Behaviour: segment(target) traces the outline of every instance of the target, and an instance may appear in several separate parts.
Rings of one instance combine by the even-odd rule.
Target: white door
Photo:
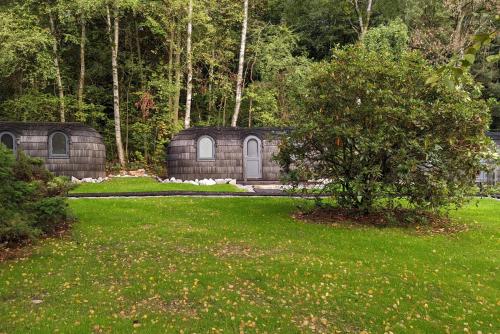
[[[245,139],[244,146],[244,160],[245,172],[245,179],[258,179],[262,178],[262,170],[261,147],[261,143],[260,139],[254,136],[250,136]]]

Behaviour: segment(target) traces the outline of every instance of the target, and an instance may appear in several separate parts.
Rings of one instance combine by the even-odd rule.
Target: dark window
[[[0,133],[0,143],[7,147],[9,149],[15,152],[16,146],[15,136],[12,133],[6,132],[2,132],[4,133]]]
[[[197,152],[198,160],[214,160],[215,158],[215,142],[211,137],[207,136],[203,136],[198,139]]]
[[[54,132],[50,137],[49,143],[50,149],[50,156],[52,157],[56,157],[65,158],[69,156],[69,147],[68,138],[64,133],[60,132]]]

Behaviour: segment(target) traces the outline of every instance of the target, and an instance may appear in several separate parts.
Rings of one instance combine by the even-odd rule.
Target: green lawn
[[[456,219],[469,225],[468,231],[453,235],[422,235],[402,229],[346,228],[301,223],[289,217],[299,200],[254,198],[152,198],[134,199],[70,200],[71,206],[81,221],[75,225],[71,236],[61,240],[45,240],[35,247],[30,257],[0,263],[0,333],[178,333],[181,328],[186,333],[300,333],[359,333],[365,330],[371,333],[480,333],[499,333],[500,283],[496,275],[500,265],[500,201],[481,200],[478,207],[472,205],[453,214]],[[33,300],[44,301],[36,305]]]
[[[123,177],[119,178],[113,178],[107,181],[100,183],[83,183],[77,186],[71,193],[94,193],[143,192],[166,191],[176,191],[219,192],[241,192],[242,190],[233,185],[227,184],[208,186],[197,186],[190,184],[181,184],[169,183],[165,184],[158,182],[154,179],[149,177],[139,177],[135,178],[131,177]]]

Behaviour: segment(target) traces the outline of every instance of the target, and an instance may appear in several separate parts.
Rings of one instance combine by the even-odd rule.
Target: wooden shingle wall
[[[262,140],[262,180],[271,180],[275,181],[280,179],[280,167],[272,160],[272,156],[278,152],[279,136],[283,130],[279,129],[256,128],[252,129],[234,128],[192,128],[180,132],[172,141],[167,150],[167,169],[169,177],[173,177],[184,180],[191,180],[208,178],[219,179],[230,178],[240,180],[244,179],[243,162],[243,145],[245,138],[251,135],[256,136]],[[197,161],[197,140],[202,136],[211,136],[215,141],[215,160],[211,161]]]
[[[105,177],[106,150],[101,135],[93,129],[87,126],[77,123],[18,123],[0,122],[0,133],[5,131],[13,133],[16,137],[17,143],[17,150],[21,151],[30,156],[42,159],[49,170],[55,174],[61,176],[73,176],[80,179],[85,178],[94,178]],[[49,155],[49,136],[53,133],[59,131],[65,133],[69,140],[69,156],[66,158],[51,158]]]

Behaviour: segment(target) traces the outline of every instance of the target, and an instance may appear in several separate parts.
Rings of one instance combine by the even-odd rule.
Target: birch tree
[[[83,12],[80,16],[80,28],[81,32],[80,39],[80,70],[78,82],[77,98],[78,104],[78,110],[81,114],[83,111],[83,98],[84,94],[85,72],[85,57],[86,35],[86,20]]]
[[[112,71],[113,87],[113,99],[114,117],[115,135],[118,158],[120,164],[123,169],[126,165],[124,151],[122,142],[121,129],[120,106],[119,88],[118,67],[119,36],[119,24],[118,9],[114,6],[112,15],[108,4],[106,5],[107,23],[108,35],[111,48]]]
[[[190,127],[191,117],[192,90],[192,80],[193,76],[192,61],[192,27],[193,5],[193,0],[189,0],[188,7],[188,21],[187,28],[186,51],[186,55],[187,77],[187,86],[186,105],[184,125],[186,129]]]
[[[53,13],[49,8],[49,21],[51,34],[53,35],[53,40],[52,44],[53,48],[53,56],[55,69],[56,81],[58,91],[59,99],[59,104],[60,121],[65,123],[65,110],[64,89],[61,74],[59,54],[58,42]]]
[[[244,0],[243,21],[242,25],[240,50],[238,71],[237,78],[236,92],[235,107],[232,119],[231,126],[236,128],[240,110],[242,97],[243,85],[243,75],[245,56],[246,40],[248,20],[248,0]]]
[[[372,15],[373,5],[376,0],[349,0],[354,8],[358,19],[358,24],[359,26],[357,30],[358,32],[359,40],[363,40],[364,37],[369,29],[370,21]]]

